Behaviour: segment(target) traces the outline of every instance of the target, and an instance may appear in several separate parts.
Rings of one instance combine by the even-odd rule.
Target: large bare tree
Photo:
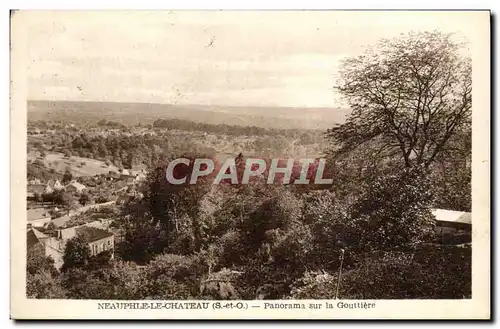
[[[353,111],[345,123],[329,130],[327,134],[334,140],[336,147],[334,154],[338,155],[348,153],[368,143],[386,156],[400,156],[407,168],[419,163],[427,168],[435,161],[436,157],[446,151],[453,137],[470,131],[472,91],[470,58],[461,54],[462,44],[453,41],[453,35],[436,32],[412,33],[397,38],[381,40],[378,44],[366,50],[364,54],[344,60],[341,67],[338,90]]]

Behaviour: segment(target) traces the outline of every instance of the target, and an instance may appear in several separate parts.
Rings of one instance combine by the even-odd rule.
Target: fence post
[[[342,269],[344,257],[345,250],[343,249],[341,249],[341,261],[340,263],[338,276],[336,289],[335,298],[336,299],[338,299],[339,290],[341,278],[342,273]]]

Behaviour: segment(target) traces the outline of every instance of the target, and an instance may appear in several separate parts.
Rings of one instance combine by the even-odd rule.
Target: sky
[[[69,100],[184,104],[254,106],[330,107],[341,107],[342,101],[334,90],[340,61],[344,58],[360,54],[365,47],[383,38],[394,37],[410,31],[426,31],[439,30],[456,34],[467,39],[467,24],[471,23],[467,13],[455,12],[338,12],[316,11],[179,11],[26,11],[17,22],[27,25],[28,99],[43,100]]]

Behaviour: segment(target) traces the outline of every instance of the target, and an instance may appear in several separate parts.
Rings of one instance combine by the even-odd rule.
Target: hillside
[[[32,100],[27,103],[29,121],[50,120],[72,123],[77,122],[96,122],[102,119],[110,120],[130,125],[140,124],[150,124],[158,118],[174,118],[206,123],[210,124],[251,125],[268,128],[282,128],[327,129],[338,123],[344,123],[346,115],[351,111],[347,109],[336,108],[301,108],[279,107],[246,107],[224,106],[180,105],[137,103],[89,102],[73,101],[48,101]]]
[[[89,158],[80,157],[73,155],[69,159],[60,153],[49,153],[44,156],[43,159],[36,153],[30,151],[27,155],[28,161],[34,161],[38,159],[39,163],[43,163],[46,171],[50,172],[50,169],[54,169],[52,174],[62,174],[68,167],[71,173],[74,177],[87,176],[92,176],[102,174],[106,174],[110,171],[118,172],[118,168],[112,164],[105,164],[105,162]],[[35,162],[32,167],[38,165]],[[44,177],[32,177],[35,178],[46,178]]]

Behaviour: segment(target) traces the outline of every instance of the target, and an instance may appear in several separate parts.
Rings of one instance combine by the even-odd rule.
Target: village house
[[[107,251],[113,252],[114,248],[114,234],[111,232],[103,230],[98,228],[87,226],[83,226],[76,229],[78,235],[82,236],[88,244],[92,256],[95,256],[102,252]]]
[[[51,257],[54,261],[55,268],[59,269],[63,266],[64,244],[61,240],[58,240],[54,237],[45,234],[41,232],[34,227],[28,226],[27,237],[27,248],[33,247],[37,245],[41,246],[45,252],[45,256]]]
[[[119,195],[116,200],[116,204],[119,205],[125,205],[132,201],[135,197],[135,195],[130,193],[126,193],[128,194]]]
[[[119,173],[112,171],[110,171],[107,176],[107,180],[111,181],[120,179],[121,175]]]
[[[440,235],[471,232],[472,226],[472,217],[470,212],[463,212],[450,210],[440,209],[433,209],[433,214],[436,219],[436,224],[435,229],[436,233]]]
[[[83,225],[81,226],[65,228],[56,230],[54,234],[49,235],[41,232],[29,224],[27,232],[27,244],[28,248],[33,246],[39,244],[45,249],[45,255],[53,258],[57,269],[61,268],[63,264],[63,257],[66,244],[69,240],[78,235],[82,237],[88,245],[90,250],[91,256],[95,256],[105,251],[111,251],[111,257],[113,257],[114,245],[114,235],[112,232],[93,226]]]
[[[39,128],[35,128],[33,129],[28,131],[28,134],[31,135],[38,135],[42,134],[41,130]]]
[[[44,194],[50,194],[54,192],[54,190],[51,186],[47,184],[46,188],[45,189]]]
[[[129,175],[123,174],[120,176],[120,180],[121,180],[127,183],[127,184],[131,184],[135,182],[136,177],[133,175]]]
[[[33,180],[28,184],[27,189],[27,196],[28,200],[33,199],[34,199],[35,195],[49,194],[55,191],[60,191],[64,190],[64,186],[61,184],[59,180],[50,180],[46,183],[40,183],[40,180],[36,179],[38,180]]]
[[[65,188],[64,187],[59,180],[56,180],[52,186],[53,190],[57,191],[61,191]]]
[[[135,183],[139,183],[145,180],[147,176],[145,170],[142,170],[138,171],[132,171],[132,175],[135,177],[134,182]]]
[[[82,193],[85,189],[86,191],[86,186],[82,184],[75,181],[71,181],[65,188],[66,192],[71,193]]]

